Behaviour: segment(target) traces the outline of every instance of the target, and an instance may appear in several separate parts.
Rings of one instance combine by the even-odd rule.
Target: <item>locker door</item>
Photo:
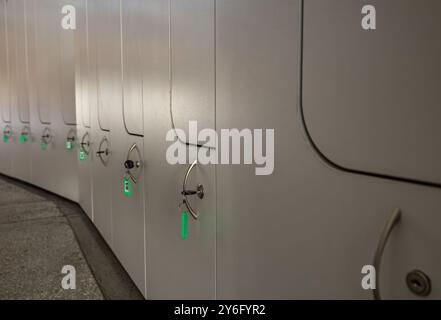
[[[123,79],[122,86],[122,106],[115,115],[115,125],[112,131],[112,139],[115,149],[114,155],[113,194],[115,201],[113,205],[113,223],[114,251],[140,290],[145,294],[145,284],[144,211],[144,162],[143,132],[142,76],[141,61],[142,53],[140,49],[146,31],[143,27],[143,20],[147,11],[146,1],[136,0],[128,2],[121,0],[121,10],[114,12],[114,23],[120,22],[122,30],[112,35],[122,40],[120,52],[122,52],[121,63],[112,67],[120,71],[119,80]],[[134,168],[128,168],[130,163]]]
[[[53,64],[56,58],[56,50],[51,50],[55,45],[56,38],[54,38],[53,33],[48,15],[51,10],[47,1],[39,1],[33,0],[31,2],[34,12],[34,20],[35,26],[34,30],[35,42],[35,76],[37,96],[37,115],[41,126],[51,126],[51,111],[58,107],[58,102],[51,90],[51,88],[56,88],[57,85],[56,78],[53,71]]]
[[[189,121],[197,121],[198,130],[206,128],[214,128],[214,25],[214,1],[198,0],[183,1],[179,0],[171,0],[170,14],[171,28],[170,34],[171,52],[171,95],[170,110],[172,127],[185,131],[185,136],[177,135],[182,142],[193,144],[204,144],[204,141],[190,141],[189,132]]]
[[[116,108],[122,108],[121,103],[121,79],[120,68],[115,68],[115,66],[121,66],[120,39],[116,39],[112,34],[120,34],[120,25],[114,21],[114,12],[119,10],[119,1],[115,0],[108,1],[98,0],[91,4],[95,7],[97,17],[97,21],[91,22],[95,24],[97,35],[97,43],[96,47],[97,53],[97,65],[98,97],[98,106],[99,122],[102,130],[110,130],[112,126],[112,111]]]
[[[11,162],[9,142],[12,129],[8,124],[10,120],[9,85],[8,80],[8,65],[7,48],[6,25],[6,5],[5,1],[1,1],[0,4],[0,109],[1,115],[0,128],[2,137],[2,141],[0,145],[0,172],[6,174],[10,174]]]
[[[164,159],[170,144],[164,140],[170,128],[170,70],[173,75],[172,99],[177,98],[179,102],[173,106],[173,115],[180,115],[179,126],[188,127],[188,120],[198,120],[200,127],[213,125],[214,101],[212,93],[214,61],[213,18],[213,1],[171,1],[171,9],[166,1],[156,0],[147,2],[148,7],[144,30],[150,30],[144,37],[143,55],[143,79],[145,115],[145,136],[146,206],[146,251],[147,297],[154,299],[215,299],[215,236],[216,198],[214,186],[215,182],[214,167],[197,165],[191,171],[186,185],[188,190],[196,189],[199,183],[204,186],[205,194],[202,200],[197,195],[188,196],[188,201],[199,216],[197,220],[185,213],[188,209],[179,205],[182,201],[183,182],[190,165],[171,165]],[[169,21],[170,13],[173,33],[171,46],[173,54],[172,64],[170,67],[169,34]],[[198,93],[200,100],[192,95]],[[198,147],[190,146],[196,152]],[[191,163],[196,158],[189,158]]]
[[[50,154],[53,159],[51,173],[53,177],[51,185],[52,191],[73,201],[78,201],[78,166],[76,153],[78,142],[76,131],[75,122],[71,123],[65,122],[65,115],[70,112],[74,112],[75,102],[74,97],[75,93],[75,89],[73,85],[65,86],[66,82],[73,84],[74,74],[74,61],[70,58],[74,55],[71,51],[74,46],[70,43],[73,41],[72,30],[66,30],[61,27],[61,1],[43,0],[34,4],[40,7],[41,12],[46,20],[44,37],[45,35],[52,46],[44,50],[45,55],[43,59],[49,60],[49,64],[47,72],[50,74],[51,86],[45,89],[45,93],[50,97],[51,105],[51,128],[54,137]],[[62,58],[62,55],[68,56],[67,59]]]
[[[57,103],[54,98],[54,93],[57,83],[53,75],[53,70],[54,52],[53,48],[55,47],[53,32],[48,18],[49,10],[47,1],[33,0],[26,1],[27,17],[28,54],[29,68],[30,89],[29,93],[30,97],[31,121],[34,137],[32,149],[32,183],[46,189],[54,191],[53,182],[55,176],[51,174],[56,163],[56,159],[54,155],[54,141],[57,138],[51,124],[51,110],[57,107]]]
[[[88,99],[88,78],[89,74],[88,65],[88,37],[87,4],[87,0],[80,0],[75,3],[76,11],[76,15],[77,29],[75,33],[75,56],[76,106],[78,141],[79,145],[78,151],[79,189],[79,204],[93,221],[92,200],[92,165],[93,151],[91,143],[90,113]]]
[[[8,2],[7,5],[8,19],[7,23],[8,27],[8,40],[10,76],[10,82],[11,88],[10,92],[12,112],[12,127],[14,132],[17,132],[12,139],[14,143],[12,151],[12,175],[19,179],[29,182],[31,178],[30,146],[32,142],[32,133],[29,121],[29,104],[27,90],[28,81],[27,76],[26,32],[25,25],[25,9],[23,0]]]
[[[438,145],[441,132],[438,120],[441,116],[439,83],[441,46],[439,39],[441,34],[441,1],[429,0],[420,5],[411,0],[372,1],[368,4],[375,7],[377,26],[376,30],[365,30],[361,23],[365,16],[362,12],[366,1],[321,2],[312,0],[305,7],[305,37],[304,50],[305,86],[303,106],[307,128],[318,149],[331,162],[343,169],[433,184],[441,187],[441,153]]]
[[[18,111],[18,117],[21,123],[26,124],[30,124],[29,108],[28,85],[28,75],[27,42],[25,0],[17,0],[15,3],[15,12],[14,17],[16,20],[15,29],[16,43],[15,41],[16,49],[16,55],[15,59],[16,65],[16,88]]]
[[[107,91],[110,85],[111,80],[107,76],[113,62],[106,59],[112,57],[114,53],[115,47],[102,47],[108,43],[114,33],[114,29],[107,29],[103,24],[109,25],[108,16],[109,9],[108,4],[114,5],[114,1],[87,1],[89,45],[88,43],[88,99],[91,113],[92,131],[93,162],[92,166],[93,178],[93,203],[94,223],[108,243],[113,249],[112,226],[112,175],[113,153],[113,144],[110,135],[109,113],[113,110],[115,101],[107,98]]]
[[[59,38],[60,40],[60,78],[61,94],[62,116],[63,122],[67,125],[72,126],[76,125],[75,96],[75,70],[74,53],[75,55],[74,44],[75,30],[67,30],[60,28],[57,29],[60,30]],[[63,7],[67,5],[77,5],[77,1],[72,1],[62,0],[58,2],[58,7],[54,6],[52,10],[56,10],[56,12],[61,12]]]
[[[6,2],[3,0],[0,5],[1,12],[0,17],[0,75],[1,73],[0,82],[0,87],[1,119],[5,122],[10,122],[10,114],[9,91],[9,80],[8,82],[9,74],[8,59],[8,55],[7,28],[6,22],[7,20],[6,14],[7,14],[6,6]]]

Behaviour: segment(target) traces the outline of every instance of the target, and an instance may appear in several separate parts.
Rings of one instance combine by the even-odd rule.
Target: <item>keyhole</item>
[[[423,272],[419,270],[413,270],[407,274],[406,281],[408,287],[411,292],[418,296],[424,297],[429,295],[431,291],[431,282],[429,277]]]

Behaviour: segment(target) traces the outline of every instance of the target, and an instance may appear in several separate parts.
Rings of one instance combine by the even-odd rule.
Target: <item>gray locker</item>
[[[185,52],[187,60],[180,59],[176,54],[170,67],[169,28],[170,7],[167,2],[158,0],[147,2],[148,7],[144,30],[150,30],[144,38],[146,42],[143,65],[143,79],[146,133],[145,137],[146,205],[146,251],[147,297],[154,299],[215,299],[215,233],[216,203],[214,167],[197,165],[191,172],[187,184],[188,190],[197,188],[197,184],[203,184],[205,191],[205,196],[202,200],[195,196],[188,197],[192,207],[199,215],[197,221],[187,214],[187,239],[182,238],[181,222],[183,207],[177,208],[182,201],[183,182],[190,165],[169,165],[165,159],[165,154],[170,144],[165,141],[166,134],[171,130],[170,119],[170,89],[172,89],[172,96],[180,97],[173,106],[172,115],[176,121],[181,114],[179,126],[186,128],[190,119],[212,124],[215,120],[209,115],[214,115],[214,100],[211,94],[214,85],[213,70],[213,20],[208,19],[201,23],[200,12],[213,17],[213,1],[195,1],[187,2],[171,1],[171,24],[175,34],[172,38],[171,47],[174,52]],[[188,28],[186,19],[195,20],[198,29]],[[194,32],[201,36],[199,44],[193,37]],[[170,71],[176,84],[170,87]],[[188,79],[187,94],[181,89]],[[195,99],[190,92],[200,94],[201,100]],[[200,58],[201,64],[197,65],[192,56]],[[185,27],[189,31],[178,34],[178,30]],[[195,13],[191,17],[189,11]]]
[[[145,220],[144,199],[144,168],[145,164],[143,159],[144,155],[143,128],[142,77],[141,60],[143,51],[141,49],[146,31],[143,27],[143,20],[148,8],[145,1],[121,1],[121,6],[118,10],[112,11],[114,24],[120,23],[122,29],[117,33],[113,33],[114,40],[121,39],[122,43],[114,43],[119,45],[121,54],[120,63],[112,66],[115,71],[115,75],[119,73],[118,81],[122,80],[119,91],[120,97],[113,103],[124,102],[113,110],[114,123],[111,134],[114,147],[113,187],[113,247],[114,251],[140,290],[145,296],[145,247],[144,224]]]
[[[76,111],[78,139],[78,162],[79,184],[79,204],[93,221],[92,198],[92,165],[93,153],[90,122],[90,113],[88,99],[89,95],[88,80],[89,75],[88,62],[88,32],[87,9],[87,0],[80,0],[75,3],[76,11],[76,15],[77,29],[75,33],[75,79]]]
[[[10,143],[10,137],[12,134],[12,129],[10,125],[10,111],[9,96],[8,67],[6,23],[6,12],[5,1],[1,1],[0,4],[0,106],[1,120],[0,122],[2,139],[0,147],[0,172],[4,174],[10,174],[11,164],[10,147],[8,143]]]
[[[98,98],[99,100],[98,109],[100,124],[102,130],[111,130],[113,118],[112,117],[112,111],[117,103],[121,109],[121,80],[120,67],[121,63],[120,40],[113,36],[115,34],[120,34],[120,24],[115,22],[113,12],[119,9],[119,1],[115,0],[108,1],[102,0],[97,0],[92,3],[98,15],[96,21],[90,21],[95,25],[97,36],[97,43],[96,47],[97,53],[97,64]]]
[[[49,83],[46,82],[42,92],[43,101],[47,99],[50,103],[50,128],[53,136],[53,140],[51,144],[50,156],[53,160],[51,170],[51,174],[54,178],[50,184],[52,191],[69,199],[74,201],[78,201],[78,176],[77,149],[78,141],[75,124],[65,122],[67,114],[75,114],[75,101],[70,101],[74,96],[75,90],[74,86],[66,86],[62,83],[72,82],[74,78],[74,68],[72,59],[64,60],[63,64],[72,64],[69,66],[62,66],[62,54],[72,58],[73,53],[68,53],[73,47],[73,43],[72,30],[64,30],[61,25],[61,13],[62,3],[49,0],[44,0],[33,3],[37,9],[45,20],[42,30],[41,37],[46,37],[50,46],[43,48],[38,40],[38,51],[44,53],[43,59],[50,61],[47,71]],[[64,70],[71,70],[69,73]]]
[[[103,47],[104,36],[110,37],[111,31],[102,33],[100,23],[104,16],[103,9],[107,11],[105,3],[108,1],[87,1],[88,23],[88,35],[89,39],[88,52],[88,99],[91,116],[91,124],[93,156],[92,167],[93,204],[94,222],[98,229],[111,247],[113,247],[112,234],[112,179],[113,149],[108,122],[109,116],[106,116],[106,112],[110,113],[113,108],[113,102],[109,105],[103,97],[106,90],[105,80],[105,75],[100,73],[103,68],[108,69],[109,65],[103,65],[106,52]]]
[[[53,103],[51,88],[55,81],[51,79],[51,66],[47,60],[46,57],[51,55],[51,48],[54,41],[54,32],[49,33],[50,22],[47,18],[45,10],[48,10],[47,3],[35,0],[26,0],[27,34],[27,39],[29,86],[30,117],[34,136],[32,147],[32,183],[43,188],[50,190],[54,190],[52,185],[54,178],[50,173],[55,164],[55,160],[52,152],[54,139],[54,133],[51,127],[51,116],[50,112],[52,108],[56,108],[56,103]]]
[[[440,104],[439,75],[441,71],[441,51],[440,34],[441,2],[436,0],[426,0],[417,6],[413,0],[373,1],[368,3],[376,9],[376,30],[365,30],[362,26],[362,8],[366,5],[366,1],[308,1],[305,7],[304,109],[306,125],[317,148],[333,163],[345,169],[431,183],[441,186],[441,153],[438,148],[441,131],[438,120],[441,116]]]
[[[13,131],[18,133],[12,136],[11,142],[13,143],[11,147],[12,167],[11,174],[15,177],[25,181],[30,182],[31,178],[31,167],[30,146],[32,142],[32,133],[29,121],[29,102],[27,98],[27,87],[28,83],[26,66],[27,66],[26,42],[25,13],[24,0],[6,2],[7,13],[8,53],[10,94],[11,112],[11,126]]]

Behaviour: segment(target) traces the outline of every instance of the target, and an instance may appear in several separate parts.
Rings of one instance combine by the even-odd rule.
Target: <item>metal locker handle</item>
[[[43,143],[47,145],[48,144],[51,142],[52,138],[52,136],[49,128],[46,127],[43,132],[43,135],[41,137]]]
[[[134,143],[129,150],[127,154],[126,161],[124,162],[124,166],[127,170],[127,173],[132,181],[137,184],[138,179],[139,178],[130,171],[135,168],[140,168],[142,165],[141,161],[134,161],[130,159],[133,151],[136,151],[138,155],[139,159],[142,159],[141,154],[139,149],[136,143]]]
[[[184,201],[183,201],[189,212],[195,220],[197,220],[199,215],[192,207],[189,202],[187,197],[193,195],[197,195],[199,199],[203,199],[205,194],[204,192],[204,188],[202,184],[198,184],[196,188],[196,190],[187,190],[187,182],[190,174],[193,169],[196,165],[197,164],[197,160],[195,160],[189,167],[186,172],[183,184],[183,189],[181,193],[184,199]]]
[[[104,153],[107,157],[109,154],[109,148],[108,150],[107,146],[105,150],[102,150],[102,147],[105,141],[107,145],[108,143],[108,141],[106,137],[104,137],[101,141],[99,145],[98,151],[96,152],[96,156],[100,159],[103,165],[107,165],[107,161],[104,160],[102,156]]]
[[[373,267],[374,265],[376,273],[375,282],[375,289],[373,290],[373,294],[374,300],[381,300],[379,281],[380,277],[380,270],[381,262],[384,250],[390,235],[393,229],[401,219],[401,209],[398,208],[393,211],[391,215],[387,221],[382,231],[377,247],[374,258]]]
[[[90,147],[90,140],[86,142],[85,143],[85,138],[89,136],[89,134],[87,131],[83,136],[80,144],[81,148],[82,151],[85,152],[86,155],[89,155],[89,150],[86,150],[85,146]]]

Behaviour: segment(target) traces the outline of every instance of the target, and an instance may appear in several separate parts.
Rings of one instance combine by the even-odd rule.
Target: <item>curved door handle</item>
[[[197,164],[197,160],[195,160],[189,167],[186,172],[183,184],[183,189],[181,193],[183,197],[183,202],[194,219],[198,219],[199,214],[193,209],[188,200],[188,196],[191,196],[196,195],[199,199],[203,199],[205,194],[204,192],[204,188],[202,184],[199,184],[196,186],[196,190],[188,190],[187,187],[187,182],[190,174],[193,169]]]
[[[43,133],[41,137],[42,141],[45,145],[47,145],[51,142],[52,138],[52,135],[50,130],[47,126],[43,131]]]
[[[108,157],[110,153],[108,146],[109,146],[109,143],[106,137],[105,138],[104,136],[99,145],[98,151],[96,152],[96,156],[100,159],[103,165],[106,166],[108,162],[107,156]]]
[[[89,134],[87,131],[83,136],[81,140],[80,147],[83,152],[87,155],[89,155],[90,147],[90,139]],[[88,138],[86,142],[86,137]]]
[[[138,159],[141,159],[141,154],[139,149],[136,143],[134,143],[129,150],[127,154],[126,161],[124,162],[124,166],[128,175],[129,175],[130,179],[135,183],[137,183],[139,176],[139,172],[134,174],[132,169],[136,169],[141,168],[142,164],[141,160],[132,160],[132,154],[135,150],[136,151]]]
[[[374,259],[373,266],[375,267],[376,275],[375,279],[376,285],[374,291],[373,289],[373,294],[374,300],[381,300],[379,281],[380,277],[380,272],[381,262],[384,250],[390,235],[393,229],[401,219],[401,210],[398,208],[393,211],[391,215],[387,221],[380,236],[380,237],[375,254]]]

